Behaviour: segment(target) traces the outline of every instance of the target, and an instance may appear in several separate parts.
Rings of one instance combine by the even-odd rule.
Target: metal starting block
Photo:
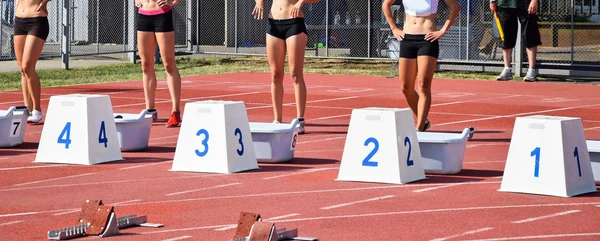
[[[274,222],[263,222],[261,216],[258,214],[242,212],[239,218],[235,236],[231,241],[273,241],[294,240],[315,241],[319,239],[311,237],[298,237],[298,229],[287,230],[286,228],[276,229]]]
[[[117,218],[115,214],[113,206],[104,206],[101,200],[86,200],[86,202],[83,206],[79,219],[80,224],[75,226],[54,230],[48,231],[48,239],[55,240],[63,240],[90,235],[96,235],[102,237],[114,236],[118,234],[120,229],[122,229],[134,226],[158,227],[162,227],[162,224],[153,224],[147,223],[147,215],[139,216],[134,214]]]

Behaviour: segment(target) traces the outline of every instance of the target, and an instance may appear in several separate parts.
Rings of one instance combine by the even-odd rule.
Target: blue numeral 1
[[[99,135],[98,139],[99,143],[104,143],[105,148],[107,148],[107,146],[108,140],[106,136],[105,123],[103,120],[101,123],[99,134]]]
[[[71,144],[70,133],[71,126],[71,122],[67,122],[58,138],[57,143],[59,144],[63,144],[65,145],[65,149],[69,149],[69,145]]]
[[[579,177],[581,177],[582,176],[581,171],[580,165],[580,161],[578,153],[578,149],[579,148],[575,147],[574,152],[574,157],[576,157],[578,167]]]
[[[540,156],[540,147],[536,147],[531,153],[530,156],[535,156],[535,164],[534,173],[534,177],[538,177],[539,176],[539,172]]]

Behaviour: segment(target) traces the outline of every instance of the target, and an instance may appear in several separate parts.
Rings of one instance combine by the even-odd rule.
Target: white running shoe
[[[29,122],[33,123],[37,123],[41,121],[43,117],[43,115],[40,111],[34,110],[33,110],[27,120]]]

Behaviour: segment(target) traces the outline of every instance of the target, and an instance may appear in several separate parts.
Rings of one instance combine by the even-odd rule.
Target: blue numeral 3
[[[65,146],[65,149],[69,149],[69,145],[71,144],[70,133],[71,126],[71,122],[67,122],[58,138],[57,143],[66,145]]]
[[[238,128],[236,128],[234,134],[237,136],[239,133],[239,137],[238,141],[241,147],[241,151],[240,149],[236,149],[236,150],[238,154],[238,155],[242,156],[244,152],[244,147],[242,137],[242,133],[240,129]]]
[[[372,143],[374,144],[374,148],[367,156],[363,161],[362,164],[364,166],[371,166],[375,167],[379,165],[377,164],[379,163],[370,161],[370,160],[373,156],[378,150],[379,148],[379,144],[376,138],[370,137],[365,141],[364,146],[368,146],[371,142]]]
[[[195,151],[196,155],[200,157],[204,157],[207,153],[209,149],[208,143],[209,137],[209,133],[204,129],[200,129],[196,134],[196,136],[204,135],[204,138],[201,143],[203,145],[204,149],[204,151],[200,152],[197,148]]]
[[[106,136],[105,123],[103,120],[101,123],[99,135],[98,139],[99,143],[104,143],[104,147],[107,148],[107,146],[108,140]]]
[[[414,164],[413,160],[410,160],[411,150],[412,149],[411,144],[409,137],[405,137],[404,141],[404,145],[405,147],[408,143],[408,149],[409,147],[408,151],[407,160],[407,166],[412,166]]]

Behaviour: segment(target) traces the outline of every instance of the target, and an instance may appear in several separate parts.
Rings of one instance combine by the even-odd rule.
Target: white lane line
[[[14,170],[29,169],[46,168],[52,167],[56,167],[69,166],[65,164],[64,165],[63,164],[59,165],[52,165],[34,166],[28,166],[14,167],[0,168],[0,171],[9,171]],[[8,157],[11,158],[13,157]],[[6,159],[8,159],[7,157]]]
[[[13,221],[0,224],[0,226],[5,226],[9,225],[16,224],[23,222],[22,220],[16,220],[18,221]]]
[[[188,235],[169,239],[163,240],[164,241],[175,241],[185,239],[193,237],[191,236],[186,236]]]
[[[160,162],[145,164],[138,165],[134,166],[131,166],[118,169],[121,170],[125,170],[139,168],[151,166],[158,165],[166,163],[169,163],[173,161],[160,161]]]
[[[134,199],[136,200],[131,200],[127,201],[117,202],[110,205],[111,206],[116,206],[124,204],[132,203],[136,202],[140,202],[144,200],[140,199]]]
[[[298,175],[302,174],[309,173],[326,170],[333,169],[331,168],[314,168],[308,170],[300,171],[292,173],[278,175],[264,178],[262,179],[267,180],[283,177],[286,177],[294,175]]]
[[[300,215],[301,214],[293,213],[291,214],[290,214],[279,216],[274,217],[266,219],[263,220],[265,221],[273,221],[285,218],[296,216]],[[237,225],[229,225],[231,226],[227,226],[220,228],[215,229],[215,231],[223,231],[235,228],[237,228]]]
[[[454,235],[441,238],[433,239],[430,241],[443,241],[445,240],[459,237],[473,234],[482,232],[487,231],[494,229],[493,227],[485,227],[487,228],[483,228],[475,230],[464,232],[463,233]]]
[[[80,209],[73,209],[68,211],[62,212],[61,212],[53,214],[54,216],[58,216],[72,213],[79,212],[82,210]]]
[[[391,198],[395,196],[393,195],[386,195],[388,196],[383,196],[369,199],[351,202],[344,203],[330,206],[325,207],[321,207],[320,209],[325,210],[337,208],[351,205],[368,202],[381,200]]]
[[[59,180],[76,177],[86,176],[95,174],[93,173],[83,173],[85,174],[81,174],[75,175],[62,177],[56,178],[47,179],[36,181],[28,182],[26,183],[16,184],[12,186],[21,186],[31,184],[41,183],[43,182]]]
[[[453,183],[451,184],[442,185],[440,186],[427,188],[415,190],[412,192],[424,192],[438,189],[450,187],[466,184],[467,183]]]
[[[548,235],[528,236],[520,236],[512,237],[494,238],[486,239],[470,240],[466,240],[469,241],[499,241],[512,240],[533,239],[537,239],[558,238],[572,237],[593,236],[600,236],[600,233],[576,233],[572,234],[558,234]]]
[[[165,194],[167,196],[171,196],[175,195],[186,194],[188,193],[200,191],[213,189],[218,188],[226,187],[236,185],[242,184],[240,183],[229,183],[231,184],[226,184],[209,187],[197,189],[190,190],[186,191],[178,192],[173,193]]]
[[[570,210],[568,211],[563,212],[547,215],[538,217],[530,218],[522,220],[511,222],[517,224],[535,221],[543,219],[561,216],[574,213],[580,212],[582,210]]]

